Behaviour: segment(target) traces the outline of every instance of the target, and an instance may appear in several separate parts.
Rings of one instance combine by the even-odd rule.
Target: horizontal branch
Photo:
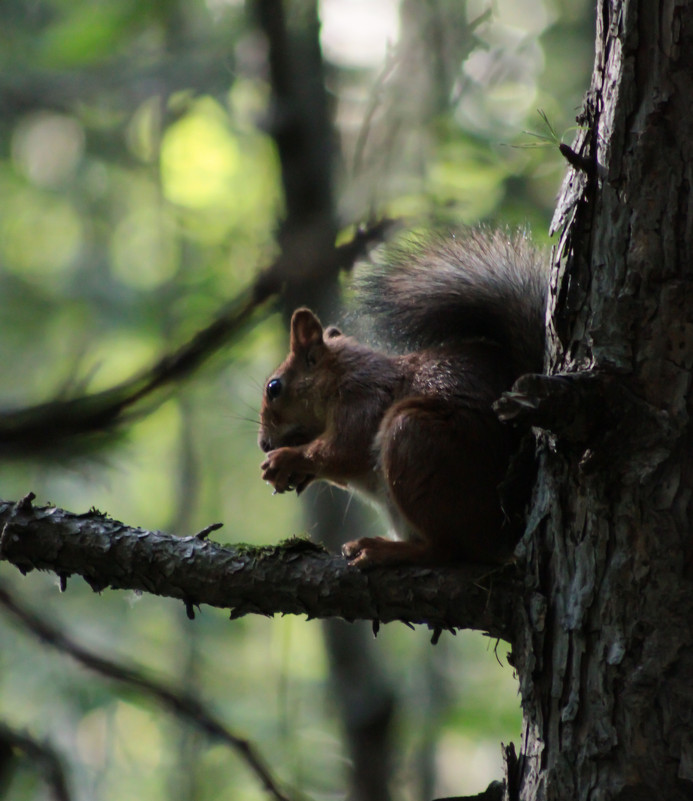
[[[177,537],[165,533],[129,527],[97,511],[77,515],[58,508],[31,506],[32,495],[17,503],[0,502],[0,557],[25,573],[34,569],[54,571],[64,584],[69,576],[81,575],[96,592],[109,588],[142,591],[183,601],[191,618],[195,606],[203,604],[231,610],[231,619],[247,614],[305,614],[310,618],[340,617],[350,621],[361,619],[382,622],[424,623],[436,631],[460,628],[477,629],[505,639],[509,638],[513,600],[518,596],[513,567],[502,569],[485,566],[385,568],[364,572],[347,564],[343,557],[331,555],[309,541],[296,538],[274,546],[222,545],[206,540],[204,536]]]

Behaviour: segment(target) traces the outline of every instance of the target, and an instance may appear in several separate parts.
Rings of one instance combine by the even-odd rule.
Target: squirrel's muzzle
[[[270,439],[261,431],[258,437],[258,444],[261,450],[266,453],[273,449]]]

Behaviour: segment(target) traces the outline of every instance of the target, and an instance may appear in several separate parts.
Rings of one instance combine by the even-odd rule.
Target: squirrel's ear
[[[306,308],[302,308],[294,311],[291,322],[291,330],[290,345],[292,351],[309,348],[323,341],[323,330],[320,322],[313,312]]]

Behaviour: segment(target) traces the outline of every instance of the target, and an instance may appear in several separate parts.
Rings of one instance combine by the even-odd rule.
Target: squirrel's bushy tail
[[[367,313],[371,314],[379,332],[396,346],[413,349],[450,344],[465,339],[482,337],[498,343],[510,356],[515,374],[541,371],[544,351],[546,297],[548,281],[548,258],[520,233],[479,228],[466,230],[453,235],[431,237],[388,250],[385,261],[370,267],[358,282],[361,299]]]

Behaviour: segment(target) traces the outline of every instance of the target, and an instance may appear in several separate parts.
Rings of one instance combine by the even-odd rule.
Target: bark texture
[[[517,597],[517,578],[513,567],[502,570],[482,567],[382,569],[364,573],[306,540],[295,538],[278,546],[254,547],[245,545],[223,546],[197,536],[180,538],[161,532],[129,527],[94,510],[79,516],[54,507],[35,508],[26,500],[16,504],[0,502],[0,559],[11,562],[24,572],[37,569],[54,571],[65,583],[70,575],[82,575],[96,592],[109,588],[142,591],[183,600],[192,616],[194,607],[203,603],[231,610],[232,619],[247,614],[305,614],[310,618],[340,617],[349,621],[365,618],[375,624],[396,621],[427,624],[434,630],[474,627],[507,639],[512,615],[512,597]]]
[[[565,376],[546,383],[547,406],[551,406],[551,382],[563,393],[583,392],[594,400],[592,420],[558,419],[553,408],[541,440],[541,470],[529,532],[525,541],[527,596],[520,611],[514,651],[521,683],[525,722],[517,791],[521,799],[620,799],[692,799],[693,795],[693,591],[691,564],[691,491],[693,484],[691,369],[693,362],[693,208],[689,199],[693,175],[693,3],[649,0],[598,3],[596,62],[573,162],[581,165],[566,182],[555,222],[563,227],[554,282],[550,371]]]

